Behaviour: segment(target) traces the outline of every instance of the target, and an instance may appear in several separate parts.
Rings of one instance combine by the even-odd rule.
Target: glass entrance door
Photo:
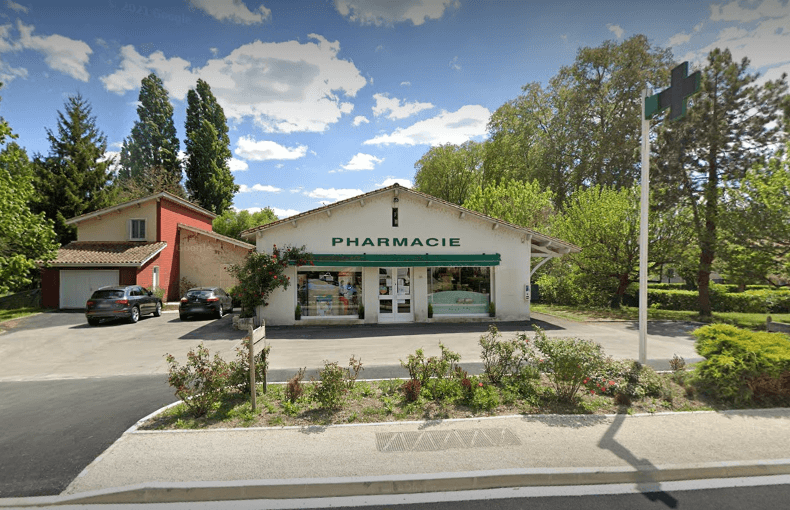
[[[379,322],[410,322],[414,320],[412,301],[411,268],[397,267],[399,268],[379,268]]]

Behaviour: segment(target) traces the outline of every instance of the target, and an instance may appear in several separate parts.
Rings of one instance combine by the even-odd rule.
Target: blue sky
[[[2,1],[0,8],[0,111],[30,155],[49,151],[45,128],[53,129],[67,96],[79,93],[91,103],[97,124],[107,137],[110,151],[117,151],[137,119],[136,106],[141,78],[154,71],[164,82],[174,107],[176,128],[183,147],[186,94],[200,77],[209,83],[228,117],[234,178],[243,190],[234,198],[234,208],[255,210],[270,205],[281,218],[397,182],[409,186],[415,175],[414,163],[433,145],[485,139],[488,116],[506,101],[515,98],[529,81],[545,83],[564,65],[571,65],[579,48],[644,33],[653,45],[671,48],[677,61],[700,63],[713,47],[729,47],[737,59],[747,56],[766,79],[790,72],[790,7],[787,0],[746,2],[654,1],[557,2],[462,0],[315,0],[183,0],[131,3],[120,0],[74,1]]]

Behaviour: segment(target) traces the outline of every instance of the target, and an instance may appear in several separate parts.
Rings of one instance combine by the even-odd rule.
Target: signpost
[[[675,120],[685,115],[688,97],[700,91],[701,77],[700,70],[688,77],[688,62],[684,62],[671,70],[671,86],[658,94],[649,95],[649,91],[646,87],[643,93],[642,138],[641,179],[640,216],[640,249],[639,272],[639,363],[646,364],[647,322],[647,278],[648,238],[649,176],[649,162],[650,144],[649,137],[650,119],[656,114],[666,108],[670,108],[669,120]]]

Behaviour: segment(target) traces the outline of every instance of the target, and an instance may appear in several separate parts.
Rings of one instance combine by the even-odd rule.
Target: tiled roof
[[[178,197],[168,192],[163,191],[156,194],[144,197],[88,213],[66,220],[66,225],[71,225],[78,224],[84,220],[104,215],[153,200],[159,200],[164,198],[187,208],[205,215],[213,219],[217,217],[217,215],[193,203]]]
[[[167,246],[167,242],[111,242],[75,241],[59,249],[57,258],[50,262],[51,265],[58,266],[111,265],[138,266],[142,265]]]

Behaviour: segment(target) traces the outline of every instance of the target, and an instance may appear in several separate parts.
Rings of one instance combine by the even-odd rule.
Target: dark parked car
[[[222,289],[218,287],[199,287],[188,290],[185,296],[180,300],[179,313],[180,318],[184,320],[192,315],[205,314],[215,315],[221,318],[226,312],[233,312],[232,298]]]
[[[162,301],[150,291],[143,287],[135,285],[127,286],[109,286],[100,288],[94,292],[86,304],[86,316],[89,324],[95,326],[103,319],[110,319],[125,318],[134,324],[138,321],[141,315],[152,314],[156,317],[161,316],[162,308]]]

